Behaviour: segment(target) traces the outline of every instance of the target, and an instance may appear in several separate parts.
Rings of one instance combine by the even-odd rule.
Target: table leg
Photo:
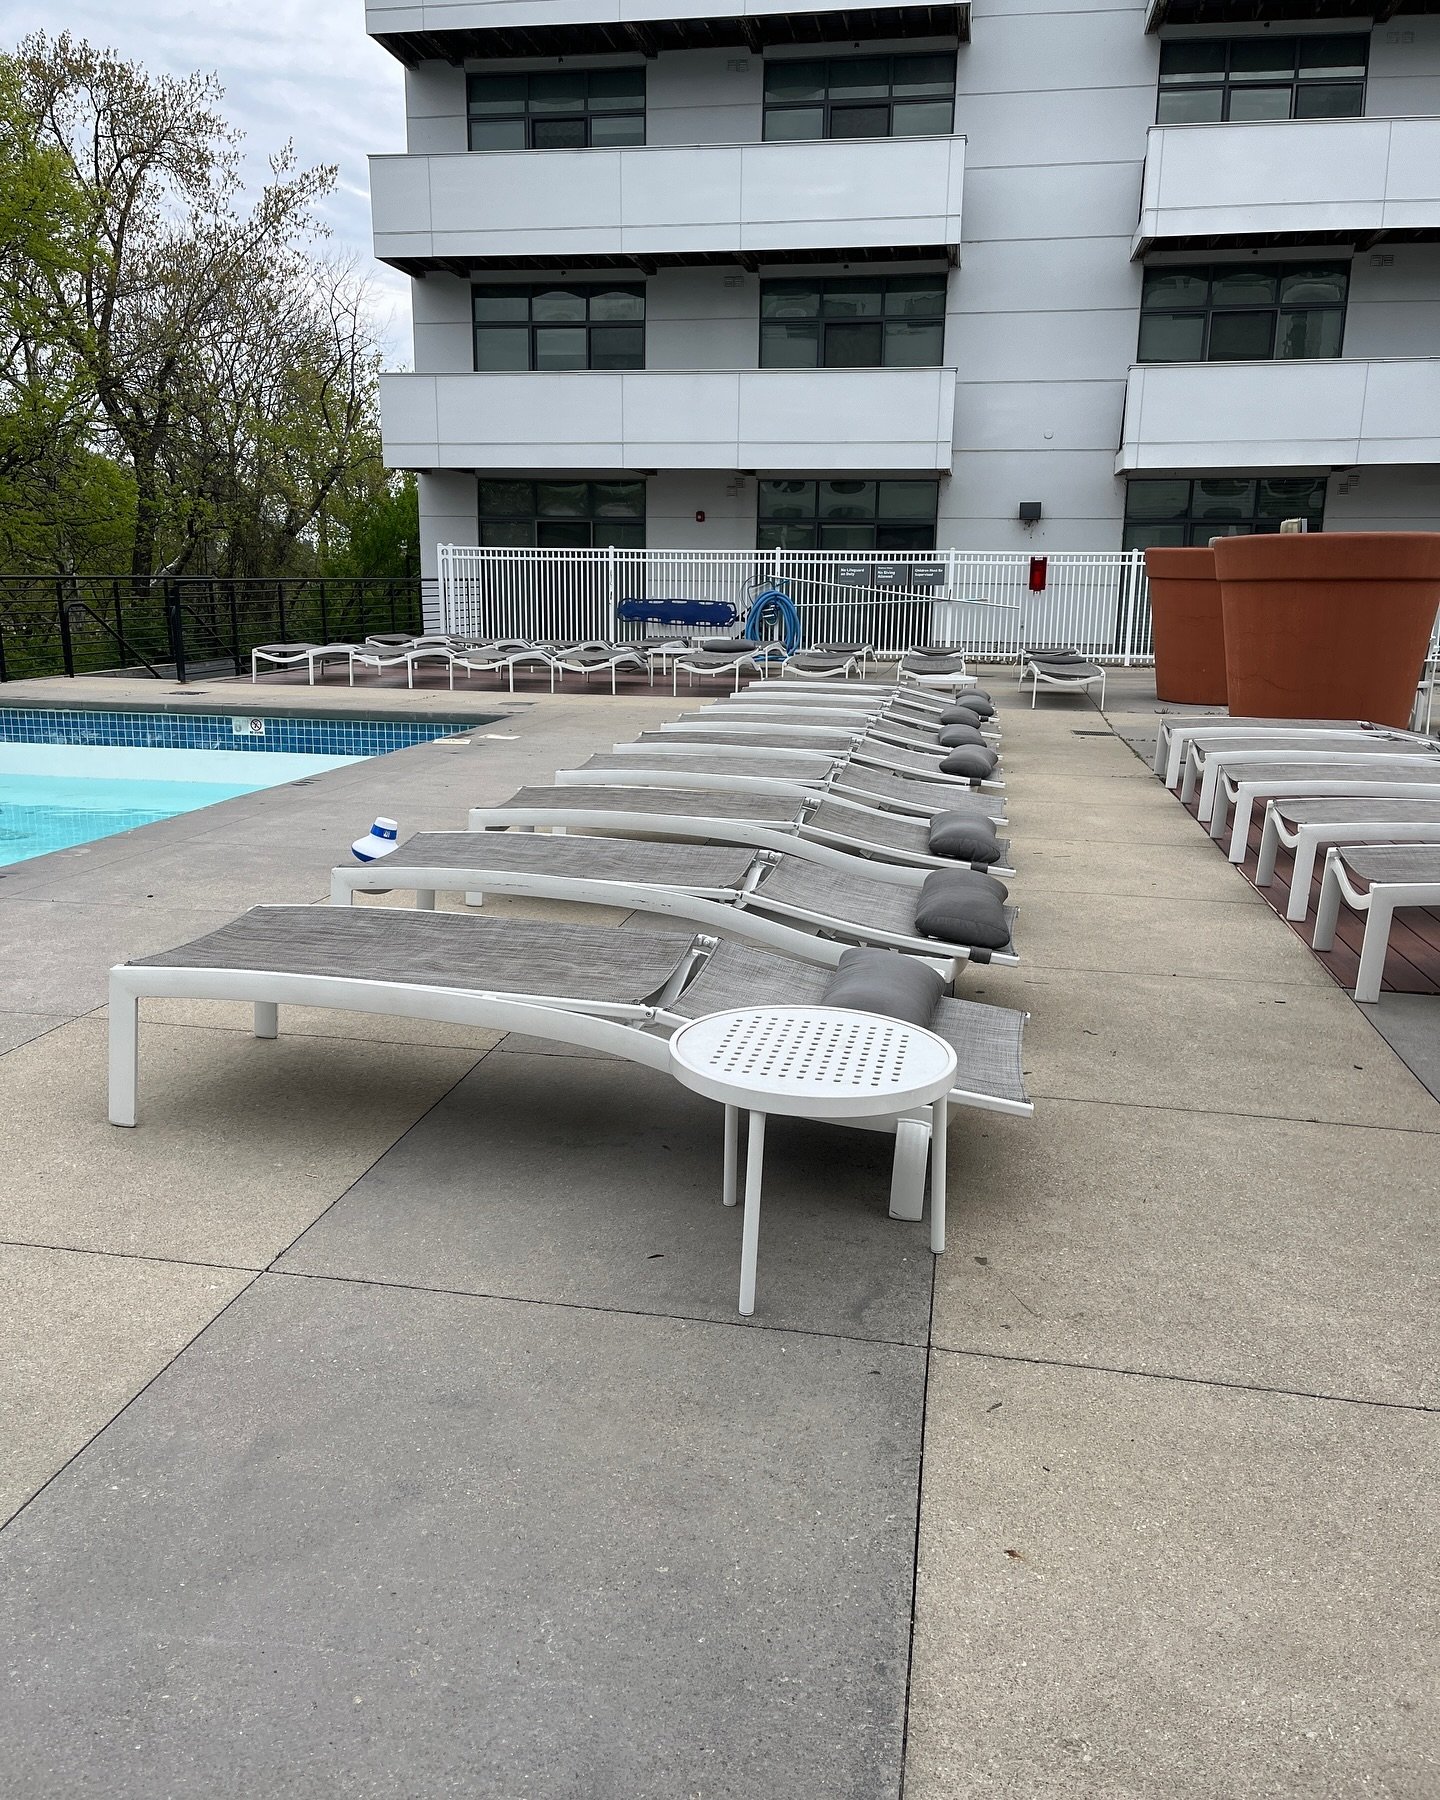
[[[932,1105],[931,1160],[931,1251],[938,1254],[945,1250],[948,1104],[948,1096],[943,1096]]]
[[[754,1310],[762,1173],[766,1116],[763,1112],[750,1111],[748,1125],[746,1180],[742,1241],[741,1274],[738,1311],[743,1316],[750,1316]]]
[[[724,1154],[723,1205],[733,1207],[737,1201],[738,1136],[739,1110],[735,1105],[727,1104],[724,1109]]]

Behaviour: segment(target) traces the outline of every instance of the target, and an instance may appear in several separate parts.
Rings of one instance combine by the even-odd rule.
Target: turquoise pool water
[[[222,783],[175,780],[112,779],[33,775],[0,775],[0,865],[10,864],[131,829],[254,791],[268,783],[251,781]]]
[[[477,721],[283,717],[191,712],[131,712],[108,708],[20,708],[0,705],[0,866],[68,848],[463,731]]]

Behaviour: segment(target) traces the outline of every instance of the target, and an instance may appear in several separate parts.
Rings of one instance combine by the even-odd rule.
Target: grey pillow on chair
[[[993,950],[1006,947],[1010,941],[1010,928],[1000,900],[994,894],[977,890],[968,871],[935,870],[927,877],[919,893],[915,911],[916,934],[952,943]]]
[[[937,741],[940,746],[950,748],[965,746],[973,746],[986,747],[986,740],[984,734],[978,727],[967,722],[958,722],[945,725],[938,734]]]
[[[989,864],[1000,861],[1000,847],[995,827],[991,821],[960,811],[948,810],[935,815],[931,822],[928,842],[931,853],[965,862]]]
[[[894,1018],[927,1028],[946,985],[938,972],[922,961],[891,950],[856,947],[845,951],[827,983],[820,1003]]]
[[[941,760],[939,767],[942,773],[974,781],[980,781],[991,777],[998,762],[998,756],[991,750],[971,745],[966,745],[952,750]]]
[[[988,873],[967,868],[958,868],[932,871],[932,876],[939,877],[947,892],[952,890],[957,894],[968,890],[978,895],[988,896],[1001,904],[1008,900],[1009,890],[1005,883]]]
[[[994,716],[995,710],[993,703],[987,698],[969,695],[964,699],[943,710],[939,716],[941,724],[966,723],[976,719],[987,719]]]

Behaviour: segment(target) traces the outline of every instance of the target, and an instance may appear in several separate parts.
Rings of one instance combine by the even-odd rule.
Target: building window
[[[767,62],[765,69],[763,138],[770,140],[879,138],[926,135],[948,135],[953,131],[956,60],[953,53],[861,57]]]
[[[570,71],[468,76],[466,85],[470,150],[570,149],[644,144],[645,138],[645,69],[638,66]]]
[[[529,548],[643,548],[645,541],[645,485],[643,481],[518,480],[501,478],[479,480],[479,541],[482,546]]]
[[[1127,485],[1123,547],[1128,550],[1152,547],[1206,546],[1212,537],[1277,532],[1283,519],[1305,518],[1311,530],[1322,529],[1327,480],[1323,477],[1259,478],[1238,477],[1131,479]]]
[[[1145,271],[1138,356],[1141,363],[1335,358],[1341,355],[1349,272],[1347,264],[1248,264],[1212,266],[1152,266]]]
[[[1364,110],[1369,35],[1352,35],[1290,38],[1178,39],[1162,42],[1157,119],[1160,124],[1361,116]]]
[[[943,353],[946,276],[941,272],[933,275],[763,281],[760,290],[760,367],[772,368],[939,366]]]
[[[929,551],[934,550],[939,483],[933,480],[834,480],[761,480],[758,484],[758,520],[757,547],[761,549],[817,549],[845,552],[868,551]]]
[[[478,285],[473,288],[475,369],[481,371],[627,370],[644,368],[644,284],[612,283],[593,285],[543,283],[532,285]]]

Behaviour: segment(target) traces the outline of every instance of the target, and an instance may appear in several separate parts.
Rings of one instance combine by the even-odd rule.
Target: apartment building
[[[1290,515],[1327,529],[1440,528],[1440,0],[1025,0],[776,7],[761,0],[368,0],[368,31],[406,66],[408,151],[371,162],[375,254],[414,279],[414,371],[385,377],[382,400],[387,461],[419,472],[424,566],[434,573],[437,544],[868,550],[1113,550],[1273,528]]]

